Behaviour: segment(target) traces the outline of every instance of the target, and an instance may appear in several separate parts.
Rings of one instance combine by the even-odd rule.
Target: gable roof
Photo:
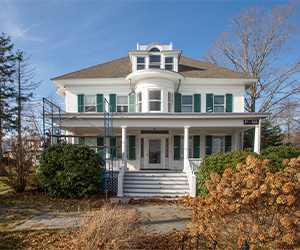
[[[207,63],[187,57],[181,56],[178,67],[178,73],[182,74],[184,77],[191,78],[220,78],[243,79],[256,79],[258,78],[244,73]],[[128,56],[122,58],[97,65],[53,78],[51,80],[81,79],[113,78],[125,78],[128,74],[132,73],[132,66],[130,60]]]

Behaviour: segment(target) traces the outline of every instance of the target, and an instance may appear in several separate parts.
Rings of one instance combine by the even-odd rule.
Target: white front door
[[[149,138],[148,141],[148,150],[147,154],[148,162],[148,169],[161,169],[163,166],[162,161],[163,163],[162,154],[162,139],[160,138]]]

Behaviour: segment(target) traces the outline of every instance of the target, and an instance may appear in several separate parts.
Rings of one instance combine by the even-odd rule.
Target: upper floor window
[[[128,97],[126,96],[117,96],[117,112],[128,112]]]
[[[136,100],[137,112],[142,112],[142,92],[140,92],[136,94]]]
[[[173,93],[169,92],[168,93],[168,112],[172,112],[173,110]]]
[[[214,112],[217,113],[223,113],[225,109],[224,106],[224,99],[225,101],[224,95],[214,95]]]
[[[161,56],[159,55],[150,55],[149,58],[149,68],[156,68],[160,69],[161,61]]]
[[[137,70],[144,69],[145,69],[145,58],[143,57],[137,57]]]
[[[160,50],[156,47],[152,47],[154,48],[150,49],[151,52],[160,52]]]
[[[165,60],[165,69],[167,70],[171,70],[172,72],[173,68],[173,57],[166,57]]]
[[[84,99],[85,112],[96,112],[96,96],[94,95],[86,95],[85,94]]]
[[[159,90],[150,90],[149,93],[149,111],[161,111],[161,91]]]
[[[191,95],[182,95],[182,105],[181,112],[193,112],[193,96]]]

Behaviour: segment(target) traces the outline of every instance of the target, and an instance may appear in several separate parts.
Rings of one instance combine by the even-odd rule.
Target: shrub
[[[210,173],[216,173],[222,175],[226,169],[230,168],[236,171],[236,167],[239,162],[245,164],[246,160],[249,155],[256,155],[256,153],[250,151],[250,149],[245,151],[239,150],[229,152],[223,153],[218,152],[211,155],[205,155],[198,172],[197,186],[197,192],[201,197],[205,197],[208,193],[208,189],[206,188],[205,181],[210,179]]]
[[[206,185],[210,194],[205,196],[205,198],[197,197],[194,199],[187,198],[187,202],[193,206],[193,210],[192,219],[197,225],[199,232],[204,233],[221,243],[225,241],[226,249],[236,249],[237,244],[239,247],[246,239],[251,249],[299,249],[300,241],[300,157],[284,161],[285,170],[283,166],[276,172],[272,174],[269,170],[269,160],[261,160],[249,155],[245,164],[238,164],[236,172],[231,169],[226,169],[222,177],[214,172],[210,174],[212,181],[207,180]]]
[[[40,167],[38,170],[38,175],[41,186],[46,187],[51,196],[61,198],[71,198],[84,196],[87,197],[91,194],[97,192],[103,188],[104,181],[103,177],[104,173],[103,164],[104,166],[103,159],[91,149],[87,146],[68,144],[57,144],[47,148],[41,156]]]

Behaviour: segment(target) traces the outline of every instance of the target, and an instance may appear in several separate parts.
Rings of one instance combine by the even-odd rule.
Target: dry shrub
[[[206,185],[210,194],[205,196],[205,198],[198,197],[194,199],[187,198],[185,202],[193,207],[192,221],[196,223],[200,233],[204,233],[221,242],[229,249],[236,249],[241,246],[245,238],[250,245],[250,249],[299,249],[300,241],[300,206],[299,202],[300,188],[300,157],[297,159],[286,160],[282,163],[289,165],[285,169],[274,173],[269,172],[269,160],[262,161],[250,155],[248,156],[246,164],[238,164],[236,172],[231,169],[226,169],[222,177],[214,173],[210,176],[212,181],[207,180]]]
[[[132,242],[139,233],[137,229],[138,217],[138,212],[134,209],[122,206],[114,206],[110,204],[105,204],[100,210],[93,213],[93,215],[88,218],[83,223],[76,238],[77,248],[82,249],[121,249],[128,248],[127,244]]]

